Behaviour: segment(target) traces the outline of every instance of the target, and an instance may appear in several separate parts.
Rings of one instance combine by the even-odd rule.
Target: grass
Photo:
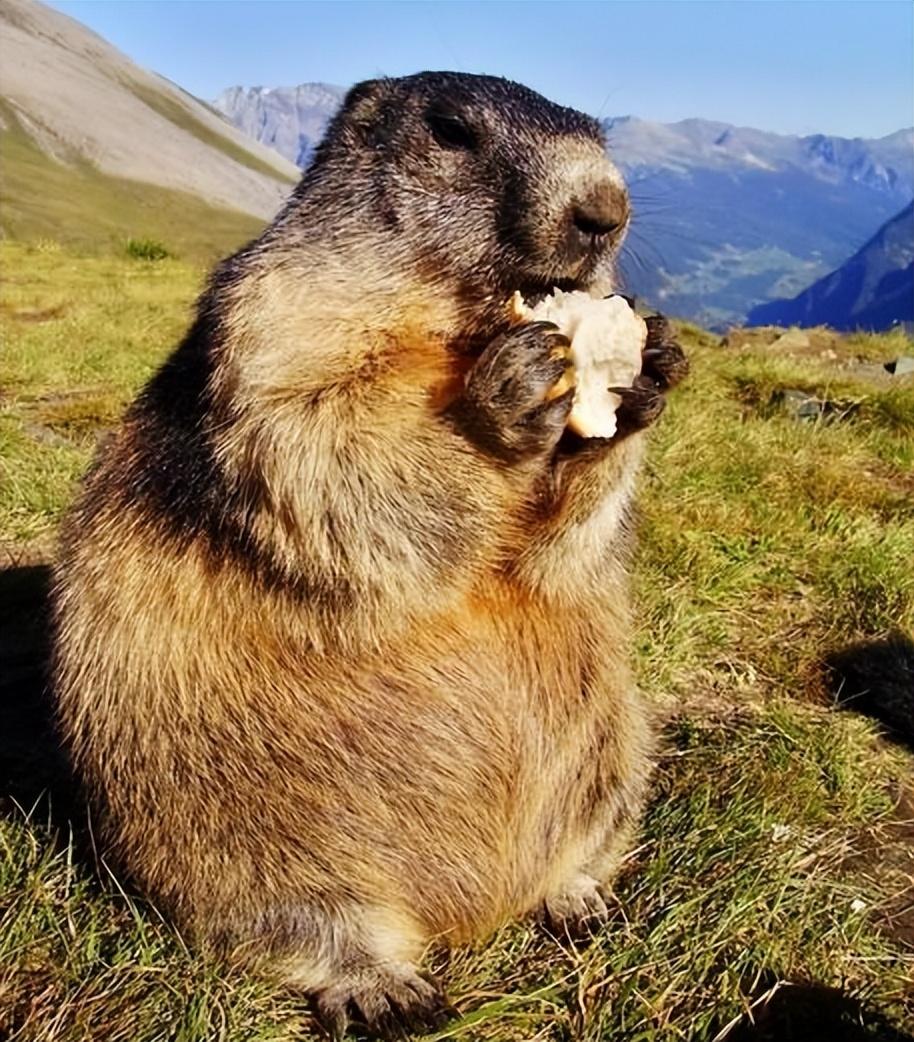
[[[129,257],[139,260],[148,260],[153,261],[166,259],[172,256],[168,248],[156,240],[144,238],[142,239],[128,238],[125,244],[125,251]]]
[[[854,639],[877,638],[895,628],[914,633],[914,428],[914,381],[875,381],[859,376],[859,359],[877,363],[912,349],[902,335],[847,338],[844,360],[774,356],[763,347],[734,351],[698,346],[694,375],[671,402],[670,416],[654,435],[651,480],[643,501],[644,523],[637,596],[646,622],[642,644],[645,684],[657,693],[689,690],[696,655],[726,664],[725,678],[756,687],[753,678],[763,681],[767,693],[790,697],[809,686],[824,648]],[[852,397],[861,400],[858,411],[845,422],[802,424],[767,405],[780,387],[805,389],[824,397]]]
[[[914,1031],[914,924],[910,912],[914,860],[912,754],[881,739],[873,722],[837,709],[822,675],[826,655],[837,649],[914,629],[914,381],[877,381],[859,361],[877,362],[911,349],[901,336],[844,338],[837,358],[777,355],[760,346],[721,348],[716,340],[687,325],[681,334],[695,368],[654,433],[641,498],[641,543],[634,580],[639,612],[637,659],[641,683],[666,723],[653,794],[639,844],[616,888],[613,919],[589,946],[569,949],[526,925],[512,926],[488,943],[433,958],[463,1016],[435,1037],[470,1042],[654,1042],[760,1038],[899,1039]],[[70,835],[58,793],[55,815],[13,778],[8,787],[20,800],[0,821],[0,1037],[49,1042],[103,1039],[113,1042],[282,1042],[313,1037],[306,1003],[253,978],[228,972],[191,952],[147,903],[124,892],[110,873],[90,871],[83,835]],[[70,250],[1,243],[3,368],[0,372],[0,535],[17,567],[5,572],[6,628],[19,663],[30,640],[40,643],[41,618],[24,610],[37,569],[24,566],[34,547],[45,548],[95,444],[183,330],[204,271],[183,260],[74,255]],[[854,397],[860,408],[842,422],[801,424],[769,405],[781,386]],[[741,1019],[751,1006],[760,1026],[753,1035]]]
[[[123,408],[153,371],[168,343],[175,343],[190,320],[193,293],[204,272],[175,259],[139,261],[117,256],[82,257],[48,244],[36,246],[0,243],[0,269],[5,275],[0,303],[0,325],[4,346],[0,368],[0,467],[0,537],[21,541],[49,533],[69,499],[73,482],[87,465],[98,432],[114,424]]]
[[[105,174],[81,158],[63,164],[41,151],[17,121],[14,110],[0,100],[0,153],[2,157],[3,205],[0,214],[0,239],[57,243],[82,254],[104,255],[123,250],[127,238],[161,241],[173,253],[193,263],[209,263],[258,234],[263,223],[250,215],[209,205],[192,194]]]

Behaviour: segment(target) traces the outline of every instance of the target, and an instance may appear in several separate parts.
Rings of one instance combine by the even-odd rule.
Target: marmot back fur
[[[511,328],[504,304],[517,288],[529,298],[554,286],[610,291],[613,256],[629,219],[627,195],[595,121],[505,80],[460,74],[426,73],[360,84],[350,92],[296,191],[262,236],[215,269],[187,337],[146,387],[100,454],[64,527],[56,584],[55,690],[60,726],[109,855],[197,941],[271,968],[316,997],[318,1009],[336,1031],[354,1014],[372,1028],[438,1023],[445,1001],[416,966],[429,941],[461,942],[544,906],[553,920],[574,924],[605,911],[600,893],[642,800],[649,765],[650,731],[627,664],[626,520],[646,425],[683,364],[662,323],[653,323],[643,375],[622,402],[619,434],[609,442],[574,443],[564,431],[570,398],[544,399],[563,369],[555,328],[540,322]]]

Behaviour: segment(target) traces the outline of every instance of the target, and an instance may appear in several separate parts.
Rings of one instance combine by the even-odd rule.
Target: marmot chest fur
[[[353,1010],[371,1027],[438,1023],[446,1004],[416,964],[428,942],[470,939],[536,909],[573,925],[606,911],[600,895],[639,808],[648,771],[649,729],[627,667],[626,522],[642,437],[685,364],[662,321],[652,320],[643,371],[619,409],[619,432],[611,441],[573,441],[565,431],[570,398],[546,396],[563,371],[556,328],[540,322],[511,326],[504,304],[515,289],[532,299],[553,287],[609,292],[613,257],[629,220],[628,198],[595,121],[503,79],[428,72],[354,87],[287,205],[260,237],[215,269],[188,335],[129,410],[120,430],[104,447],[64,528],[56,585],[55,692],[60,725],[110,855],[198,941],[265,964],[314,997],[323,1019],[340,1031]]]

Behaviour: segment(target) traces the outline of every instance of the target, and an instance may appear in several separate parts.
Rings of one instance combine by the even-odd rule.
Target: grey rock
[[[800,422],[839,420],[847,418],[857,412],[860,402],[851,400],[823,399],[801,389],[778,389],[771,397],[771,407]]]
[[[910,356],[901,356],[895,360],[884,364],[885,370],[896,376],[907,375],[914,374],[914,357]]]
[[[824,409],[824,402],[807,392],[794,389],[784,389],[774,393],[772,403],[792,418],[803,421],[809,421],[817,419],[823,415]]]
[[[777,349],[788,350],[805,348],[809,347],[810,343],[809,337],[801,330],[797,328],[791,328],[775,339],[770,346]]]

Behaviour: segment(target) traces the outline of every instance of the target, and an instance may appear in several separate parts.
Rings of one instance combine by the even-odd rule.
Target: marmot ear
[[[343,108],[347,121],[360,138],[373,148],[385,141],[390,122],[385,104],[392,95],[392,84],[388,78],[362,81],[351,88],[344,99]]]

